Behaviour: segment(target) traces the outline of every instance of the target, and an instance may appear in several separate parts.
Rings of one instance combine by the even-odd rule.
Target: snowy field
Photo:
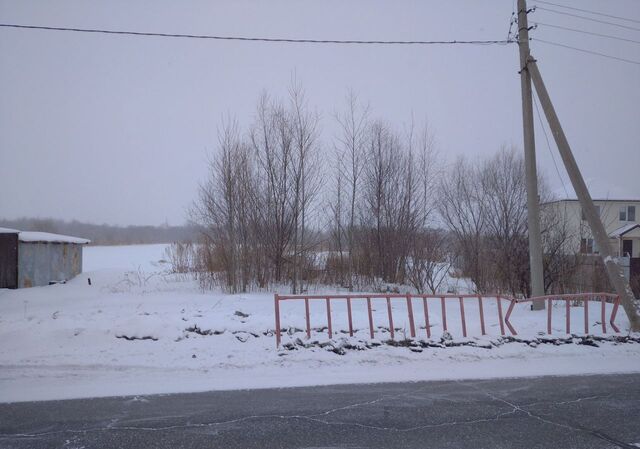
[[[396,347],[381,343],[389,338],[386,301],[374,300],[375,340],[370,340],[365,301],[353,302],[354,337],[348,337],[346,308],[343,301],[332,301],[333,342],[328,339],[325,301],[311,301],[311,324],[314,330],[309,347],[305,337],[304,302],[283,302],[281,307],[284,349],[275,348],[273,294],[265,293],[232,295],[200,290],[197,283],[188,277],[169,274],[167,264],[162,262],[166,245],[142,245],[134,246],[84,248],[84,272],[67,284],[16,290],[0,290],[0,402],[103,396],[351,383],[628,372],[640,372],[640,343],[597,342],[598,347],[574,343],[565,344],[508,342],[501,340],[496,301],[488,300],[484,309],[488,335],[480,338],[477,300],[468,300],[465,304],[469,338],[461,338],[459,303],[451,301],[446,308],[449,327],[454,347]],[[546,312],[529,312],[527,304],[517,305],[511,320],[522,339],[530,341],[544,337],[538,333],[546,330]],[[400,340],[409,335],[405,300],[393,300],[395,339]],[[429,302],[432,344],[440,344],[443,333],[439,302]],[[556,307],[553,326],[555,336],[567,339],[564,329],[564,307]],[[426,339],[422,302],[417,300],[414,305],[418,338]],[[601,335],[598,303],[590,308],[591,334]],[[583,333],[583,308],[572,307],[572,330]],[[621,308],[616,321],[623,335],[628,335],[628,322]]]

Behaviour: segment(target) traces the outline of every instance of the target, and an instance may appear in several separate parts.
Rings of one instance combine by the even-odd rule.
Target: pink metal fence
[[[314,300],[325,301],[326,305],[327,324],[328,336],[332,339],[333,333],[331,310],[331,300],[345,300],[347,307],[347,316],[349,335],[354,336],[352,309],[352,300],[366,300],[369,332],[371,338],[374,338],[375,332],[372,309],[372,299],[382,299],[386,300],[389,330],[391,340],[395,335],[391,300],[406,300],[410,334],[411,338],[416,338],[416,330],[413,306],[413,299],[421,300],[423,308],[425,328],[427,338],[431,338],[431,333],[429,313],[429,301],[440,301],[443,331],[448,332],[446,301],[459,301],[460,315],[463,337],[467,337],[467,325],[464,305],[466,300],[477,299],[482,336],[486,334],[483,302],[489,300],[495,300],[497,304],[498,321],[501,335],[505,336],[505,325],[513,336],[517,335],[517,331],[509,320],[516,304],[531,302],[535,300],[545,300],[547,307],[547,333],[552,334],[552,326],[553,301],[565,301],[565,313],[566,333],[570,333],[571,327],[570,307],[572,302],[582,302],[584,311],[584,328],[585,334],[589,334],[589,302],[600,302],[601,325],[603,333],[607,333],[606,322],[606,302],[614,303],[609,322],[612,328],[617,334],[620,330],[614,323],[619,306],[619,296],[607,293],[586,293],[582,294],[552,295],[533,298],[516,299],[501,295],[428,295],[394,294],[344,295],[274,295],[276,338],[276,344],[278,348],[281,341],[280,301],[303,300],[305,305],[306,337],[311,338],[310,301]],[[506,313],[503,317],[502,300],[509,302]]]
[[[608,293],[582,293],[580,294],[550,295],[531,298],[521,299],[511,303],[505,316],[505,322],[513,334],[517,335],[509,321],[510,316],[516,303],[531,302],[535,300],[541,300],[546,301],[547,319],[547,333],[552,334],[552,323],[553,301],[564,301],[565,315],[565,329],[567,334],[571,334],[571,318],[570,316],[571,302],[582,302],[584,313],[584,333],[589,334],[589,302],[600,302],[600,319],[603,333],[607,333],[606,322],[606,302],[614,303],[609,321],[612,328],[616,333],[620,332],[619,328],[614,323],[619,306],[619,296]]]
[[[353,337],[352,300],[366,300],[368,315],[368,324],[370,337],[374,339],[375,331],[372,310],[372,299],[385,299],[386,301],[390,338],[394,339],[395,333],[391,300],[406,300],[410,334],[411,338],[416,338],[416,328],[413,307],[413,299],[422,299],[425,326],[427,338],[431,338],[431,332],[429,316],[429,300],[439,300],[440,302],[443,330],[448,332],[446,309],[446,300],[459,301],[460,314],[463,336],[467,338],[467,331],[465,309],[465,300],[474,299],[478,301],[481,330],[482,335],[486,335],[483,302],[491,299],[497,301],[498,319],[502,336],[505,335],[505,325],[506,321],[503,317],[502,308],[502,300],[511,301],[510,310],[516,300],[499,295],[486,296],[480,295],[428,295],[394,294],[348,295],[274,295],[276,335],[276,343],[279,347],[281,340],[280,302],[290,300],[303,300],[305,304],[305,310],[306,332],[307,338],[311,337],[310,311],[309,302],[313,300],[322,300],[326,301],[327,329],[329,338],[333,337],[333,330],[331,314],[331,300],[346,300],[349,335]],[[512,335],[516,334],[511,325],[507,323]]]

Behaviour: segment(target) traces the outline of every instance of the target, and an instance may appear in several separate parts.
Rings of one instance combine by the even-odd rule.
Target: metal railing
[[[421,300],[427,339],[431,337],[431,330],[429,308],[429,302],[440,301],[440,306],[443,331],[448,332],[446,301],[455,301],[459,303],[461,324],[463,337],[468,337],[465,310],[465,301],[474,299],[478,300],[478,310],[481,334],[486,335],[484,308],[484,302],[488,300],[496,300],[498,320],[501,335],[505,336],[505,326],[514,337],[518,333],[510,321],[512,312],[517,304],[531,302],[535,300],[545,300],[547,304],[547,333],[552,334],[552,325],[553,301],[565,301],[565,325],[567,334],[571,334],[571,302],[583,302],[585,334],[589,334],[589,302],[599,301],[601,305],[600,309],[602,332],[607,333],[606,318],[606,303],[614,303],[608,323],[616,333],[621,332],[614,322],[619,306],[619,296],[607,293],[585,293],[579,294],[551,295],[533,298],[517,299],[502,295],[487,295],[469,294],[465,295],[389,294],[371,294],[349,295],[332,294],[326,295],[284,295],[274,294],[276,347],[280,346],[282,333],[280,311],[280,303],[284,301],[303,300],[305,307],[306,336],[311,339],[310,301],[325,301],[328,337],[333,338],[333,327],[331,309],[332,301],[346,301],[349,336],[354,335],[352,301],[359,300],[366,301],[369,335],[373,340],[376,331],[374,325],[372,306],[372,300],[386,300],[387,317],[390,337],[394,340],[395,334],[392,300],[405,300],[411,338],[416,338],[416,326],[414,314],[414,300]],[[506,313],[503,317],[502,300],[509,303]]]
[[[279,348],[281,340],[280,301],[297,300],[303,300],[305,304],[306,334],[307,338],[311,338],[310,307],[310,300],[324,300],[326,304],[327,325],[328,335],[331,340],[333,333],[331,310],[331,302],[337,300],[346,300],[349,335],[353,336],[352,300],[366,300],[369,332],[372,339],[375,335],[372,308],[372,299],[382,299],[386,300],[389,329],[391,340],[395,335],[391,300],[406,300],[409,327],[411,338],[416,338],[416,330],[413,307],[413,299],[421,300],[423,308],[425,326],[427,338],[431,338],[431,330],[429,314],[429,300],[440,300],[443,331],[448,332],[446,305],[446,300],[456,300],[459,304],[463,337],[467,337],[467,331],[465,311],[465,300],[474,299],[478,301],[479,315],[482,335],[486,335],[483,301],[491,299],[497,302],[498,319],[502,336],[505,335],[505,323],[514,336],[516,333],[512,326],[503,319],[502,300],[511,301],[510,310],[514,304],[514,299],[498,295],[487,296],[479,295],[448,295],[382,294],[354,295],[274,295],[276,335],[276,344]]]
[[[542,300],[547,302],[547,333],[552,334],[552,323],[553,301],[564,301],[565,305],[565,327],[567,335],[571,333],[571,315],[570,317],[571,302],[582,302],[584,313],[584,330],[585,334],[589,334],[589,302],[600,302],[601,305],[600,310],[602,331],[606,334],[606,303],[610,301],[613,305],[609,321],[612,328],[616,333],[621,332],[614,322],[619,306],[620,299],[618,295],[607,293],[583,293],[578,294],[549,295],[538,297],[522,299],[516,301],[517,303],[530,302],[537,300]],[[516,304],[512,302],[505,316],[505,321],[511,330],[509,319],[515,305]]]

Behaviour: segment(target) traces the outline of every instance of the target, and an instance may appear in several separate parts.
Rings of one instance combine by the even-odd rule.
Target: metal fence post
[[[410,329],[410,334],[412,338],[415,338],[416,334],[415,329],[414,318],[412,304],[411,295],[407,293],[406,298],[407,304],[408,314]]]
[[[275,317],[275,324],[276,330],[275,328],[276,338],[276,347],[279,348],[281,339],[280,330],[280,323],[279,302],[279,296],[276,292],[274,295]]]
[[[391,339],[394,339],[394,327],[392,313],[391,301],[389,296],[386,296],[387,305],[389,322],[390,335]]]

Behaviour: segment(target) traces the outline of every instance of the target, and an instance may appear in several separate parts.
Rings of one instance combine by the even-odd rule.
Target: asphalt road
[[[0,404],[0,447],[5,448],[261,448],[527,448],[640,448],[640,375],[611,375],[607,376],[564,377],[334,386],[284,389],[253,390]]]

